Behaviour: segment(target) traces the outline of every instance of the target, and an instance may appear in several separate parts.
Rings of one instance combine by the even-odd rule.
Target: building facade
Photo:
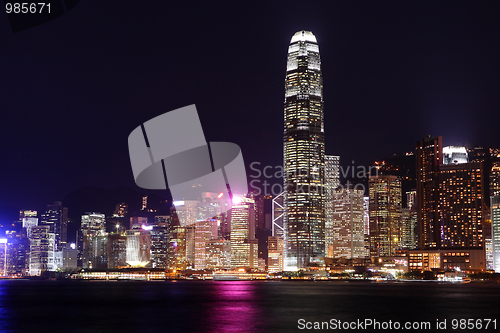
[[[439,202],[438,206],[439,216],[439,248],[443,249],[448,248],[484,248],[483,229],[484,218],[483,213],[484,200],[485,194],[483,190],[483,176],[482,163],[464,163],[466,164],[444,165],[440,166],[439,183]]]
[[[41,215],[40,224],[43,225],[48,225],[50,228],[50,232],[55,234],[56,250],[61,251],[66,245],[67,241],[67,237],[68,209],[62,206],[61,201],[57,201],[52,204],[47,206],[46,211]]]
[[[417,215],[418,213],[419,245],[419,249],[432,248],[439,248],[441,241],[440,232],[441,232],[438,207],[439,201],[439,195],[438,191],[439,185],[439,169],[443,162],[442,149],[443,145],[441,136],[433,137],[428,136],[416,144],[417,178],[417,200],[419,204]]]
[[[240,268],[244,267],[251,268],[258,268],[258,242],[255,236],[255,218],[254,199],[245,197],[233,197],[233,206],[231,210],[231,233],[230,237],[231,247],[231,266],[234,268]]]
[[[333,236],[332,232],[333,228],[333,219],[334,209],[333,205],[334,199],[334,192],[340,184],[339,175],[340,175],[339,168],[339,156],[325,155],[325,223],[325,254],[327,254],[330,247],[333,243]]]
[[[268,273],[274,273],[283,271],[283,253],[284,241],[282,237],[276,236],[268,236]]]
[[[82,268],[92,268],[92,265],[94,253],[93,247],[94,243],[93,239],[98,236],[102,236],[105,235],[106,226],[106,222],[105,215],[100,213],[94,212],[89,212],[81,216],[81,223],[79,235],[79,240],[77,246],[80,253],[80,257],[82,261]]]
[[[38,276],[47,271],[55,271],[55,259],[54,255],[55,251],[55,234],[50,232],[50,226],[46,225],[42,226],[32,227],[31,231],[30,248],[30,255],[29,274],[33,276]]]
[[[126,262],[132,267],[143,267],[149,264],[150,260],[151,250],[151,243],[150,232],[146,230],[140,229],[127,230],[126,253]]]
[[[199,270],[206,268],[207,264],[208,245],[211,239],[216,239],[218,235],[217,220],[213,219],[207,219],[209,220],[199,221],[194,225],[194,269]]]
[[[332,239],[332,243],[328,251],[328,257],[338,259],[343,258],[348,259],[365,258],[364,229],[364,211],[363,207],[364,201],[364,191],[360,189],[343,188],[334,191],[333,203]],[[326,232],[330,232],[327,228]]]
[[[114,269],[127,266],[126,259],[126,234],[116,233],[110,233],[108,236],[108,268]]]
[[[396,250],[401,249],[401,230],[402,204],[401,181],[399,177],[388,175],[370,176],[369,181],[369,191],[370,201],[369,205],[370,223],[370,254],[371,258],[390,256],[396,255]]]
[[[498,162],[494,164],[490,173],[490,198],[491,220],[491,244],[493,255],[493,269],[496,272],[500,272],[500,164]]]
[[[284,218],[285,240],[285,270],[292,271],[305,268],[320,261],[325,253],[325,237],[324,233],[325,221],[324,189],[325,151],[323,108],[323,87],[319,49],[316,38],[310,31],[299,31],[292,36],[288,51],[285,85],[284,126],[284,200],[285,211]]]
[[[165,269],[168,268],[168,253],[169,241],[168,224],[159,222],[158,225],[154,226],[150,232],[151,242],[151,267],[156,268],[161,268]]]

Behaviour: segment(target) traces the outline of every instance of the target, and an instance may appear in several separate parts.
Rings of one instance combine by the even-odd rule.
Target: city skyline
[[[415,151],[404,155],[415,157],[415,174],[407,173],[415,182],[416,191],[407,192],[407,208],[403,208],[402,178],[397,174],[400,166],[382,161],[365,171],[356,178],[368,178],[368,201],[363,184],[341,184],[338,177],[345,172],[339,164],[340,156],[325,155],[325,135],[323,101],[323,81],[318,43],[312,32],[301,30],[292,35],[288,52],[285,86],[283,149],[283,203],[279,210],[283,215],[283,237],[274,237],[274,212],[266,211],[264,200],[271,200],[273,196],[231,194],[232,208],[225,212],[224,192],[204,192],[190,200],[173,201],[169,216],[155,214],[153,223],[147,216],[130,214],[130,227],[127,231],[123,219],[131,209],[128,204],[118,201],[112,216],[94,212],[82,215],[75,245],[67,239],[68,210],[59,200],[47,206],[38,225],[37,213],[32,210],[20,211],[19,220],[1,241],[4,247],[3,276],[39,276],[65,268],[73,271],[72,278],[111,279],[138,274],[140,279],[168,279],[191,269],[212,273],[212,279],[255,278],[264,280],[270,259],[275,273],[282,264],[283,273],[316,275],[313,278],[333,278],[340,268],[344,272],[362,270],[364,279],[371,278],[374,271],[382,278],[399,278],[426,271],[436,275],[440,269],[445,279],[448,269],[478,273],[493,269],[497,261],[498,231],[497,217],[499,149],[474,148],[470,150],[460,146],[443,146],[443,138],[427,136],[416,142]],[[148,206],[148,196],[143,195],[140,200],[142,213],[157,213]],[[114,222],[117,229],[108,234],[106,222]],[[486,200],[491,195],[492,211],[483,211],[488,205]],[[492,224],[487,225],[486,216],[492,216]],[[401,165],[408,173],[408,160]],[[236,271],[223,273],[229,267]],[[118,268],[118,274],[108,271]]]
[[[261,332],[289,332],[299,329],[409,330],[489,330],[497,328],[500,273],[500,70],[500,2],[492,0],[476,2],[385,2],[296,1],[260,3],[228,2],[140,2],[56,0],[47,4],[5,3],[9,16],[0,13],[1,70],[0,109],[4,126],[0,132],[0,331],[18,332],[72,330],[84,331]],[[52,15],[51,21],[13,33],[9,26],[45,19]],[[189,108],[196,117],[169,117]],[[236,151],[239,164],[223,164]],[[32,12],[42,4],[48,14]]]

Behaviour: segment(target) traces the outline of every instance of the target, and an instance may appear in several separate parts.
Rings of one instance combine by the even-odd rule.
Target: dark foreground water
[[[299,319],[304,319],[302,327],[308,322],[353,321],[371,319],[380,322],[430,322],[435,332],[436,320],[442,321],[447,320],[447,329],[439,332],[475,332],[484,331],[484,321],[482,329],[452,330],[452,319],[497,319],[496,331],[500,331],[500,284],[476,283],[462,285],[414,282],[398,283],[278,281],[171,281],[151,282],[97,281],[4,281],[0,283],[0,332],[7,332],[230,332],[289,332],[306,331],[299,329]],[[363,332],[388,330],[375,330],[371,327],[361,327]],[[492,323],[487,331],[495,331]]]

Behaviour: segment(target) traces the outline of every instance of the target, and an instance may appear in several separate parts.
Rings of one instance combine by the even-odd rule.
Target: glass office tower
[[[315,36],[310,31],[299,31],[293,35],[289,46],[285,84],[284,127],[284,196],[285,216],[284,220],[285,242],[285,255],[284,270],[291,271],[301,269],[320,263],[325,254],[325,214],[324,191],[325,154],[323,107],[323,87],[319,49]]]

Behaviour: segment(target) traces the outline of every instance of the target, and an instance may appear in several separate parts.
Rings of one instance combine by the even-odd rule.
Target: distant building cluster
[[[128,216],[126,203],[117,204],[114,215],[106,217],[103,213],[91,212],[82,215],[76,243],[67,244],[67,209],[59,202],[49,205],[39,221],[37,211],[20,211],[21,232],[7,232],[7,237],[1,241],[0,267],[2,274],[10,276],[38,276],[50,271],[103,270],[129,268],[145,268],[177,270],[232,270],[236,269],[255,270],[265,270],[265,260],[258,260],[258,241],[256,237],[256,223],[265,223],[264,208],[258,211],[259,205],[263,198],[256,199],[251,196],[233,197],[233,204],[230,210],[221,209],[216,193],[204,193],[201,201],[176,202],[169,215],[158,215],[151,218],[140,216]],[[191,216],[182,226],[179,217],[182,213]],[[207,216],[207,211],[213,212],[213,218],[200,220],[198,216]],[[130,228],[125,230],[125,219],[129,219]],[[271,218],[267,216],[268,227]]]

